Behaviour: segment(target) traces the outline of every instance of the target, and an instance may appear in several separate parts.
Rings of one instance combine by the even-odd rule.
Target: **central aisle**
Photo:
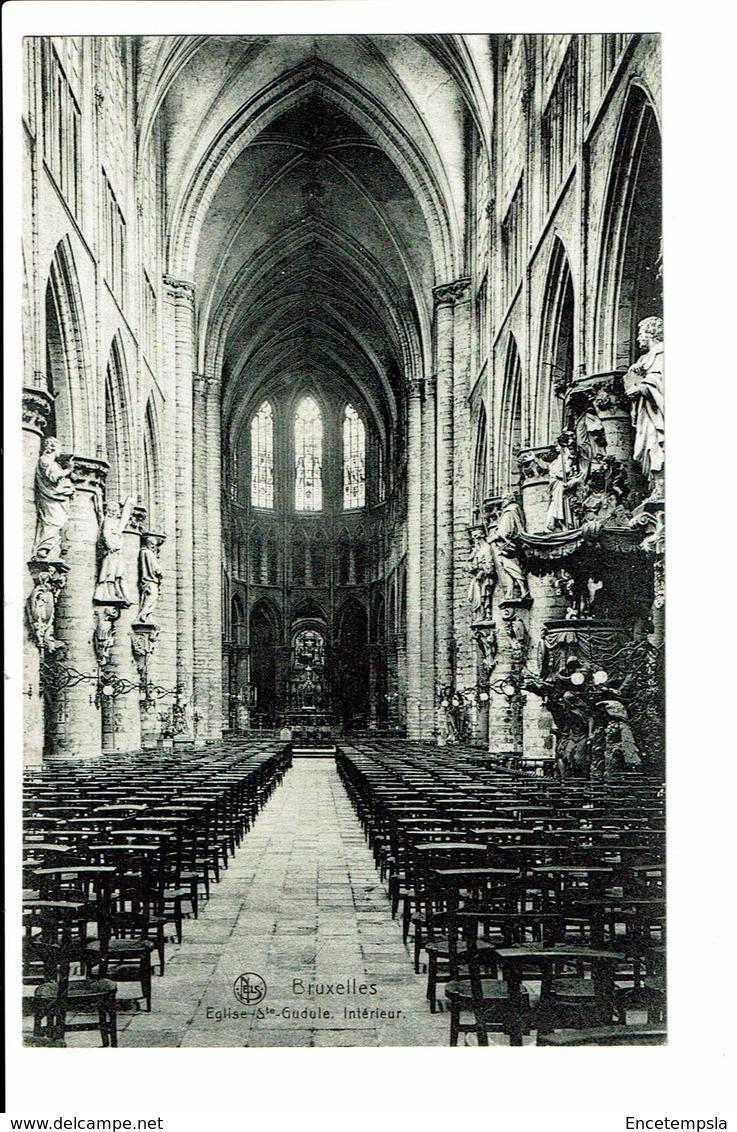
[[[402,944],[400,924],[391,919],[389,904],[361,829],[331,759],[298,759],[259,816],[197,920],[186,922],[184,944],[169,948],[165,979],[154,979],[153,1014],[120,1015],[121,1046],[383,1046],[448,1045],[448,1016],[431,1014],[425,996],[425,976],[414,974],[410,953]],[[233,983],[246,972],[262,977],[268,990],[259,1008],[246,1006],[237,1001]],[[308,984],[334,987],[333,993],[309,993]],[[310,1017],[289,1017],[307,1009]]]

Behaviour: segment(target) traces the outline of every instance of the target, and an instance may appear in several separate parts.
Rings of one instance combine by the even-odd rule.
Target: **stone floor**
[[[154,980],[152,1014],[122,1009],[119,1015],[120,1045],[149,1047],[306,1046],[447,1046],[448,1014],[431,1015],[425,996],[425,976],[414,974],[410,950],[402,944],[400,924],[391,919],[387,897],[332,759],[298,759],[257,819],[197,920],[186,922],[183,945],[168,947],[166,977]],[[267,988],[265,999],[256,1006],[239,1003],[233,985],[245,973],[261,977]],[[68,1035],[68,1045],[99,1045],[98,1033]],[[135,992],[136,984],[120,984],[119,998]],[[253,978],[238,987],[247,993],[258,982]],[[349,993],[336,994],[338,983]]]

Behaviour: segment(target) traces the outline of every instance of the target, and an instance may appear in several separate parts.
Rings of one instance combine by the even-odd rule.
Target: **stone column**
[[[57,688],[54,710],[47,730],[49,738],[49,754],[56,757],[95,757],[101,754],[101,717],[96,702],[98,666],[93,640],[95,625],[92,601],[97,581],[97,552],[99,532],[98,508],[101,508],[108,463],[102,460],[75,456],[73,478],[76,490],[63,536],[66,546],[65,561],[69,568],[66,584],[59,597],[57,617],[58,635],[67,648],[63,660],[56,668]]]
[[[25,387],[23,391],[23,491],[22,497],[23,517],[23,544],[24,560],[30,563],[35,536],[36,520],[35,493],[35,472],[40,453],[41,439],[45,431],[52,402],[50,395],[41,387]],[[44,650],[34,638],[27,611],[24,609],[23,652],[24,735],[24,765],[39,765],[42,760],[44,745],[44,705],[40,684],[40,664]],[[24,579],[23,597],[26,604],[35,584],[34,570],[30,570]]]
[[[209,569],[207,586],[210,624],[209,645],[209,681],[207,703],[207,719],[203,720],[202,735],[206,740],[220,740],[227,722],[224,718],[222,641],[223,633],[223,585],[221,491],[223,465],[221,427],[221,389],[219,380],[210,376],[208,387],[206,423],[207,492],[207,537]]]
[[[579,379],[570,386],[566,394],[566,400],[574,417],[587,409],[594,412],[601,422],[606,442],[606,453],[615,457],[631,472],[633,463],[633,432],[630,403],[624,392],[622,373],[608,372]]]
[[[550,445],[524,451],[519,455],[522,472],[522,499],[527,531],[534,533],[545,532],[549,500],[547,465],[554,452]],[[537,669],[536,658],[545,622],[564,617],[566,609],[566,600],[557,585],[555,574],[551,572],[543,575],[528,574],[528,581],[532,603],[529,614],[529,668]],[[554,757],[553,719],[538,696],[527,693],[524,700],[523,719],[524,755],[531,758]]]
[[[397,641],[397,705],[399,725],[406,728],[407,724],[408,695],[406,638],[404,634],[398,634]]]
[[[138,675],[140,690],[137,697],[140,719],[141,749],[153,749],[157,747],[160,731],[156,697],[149,692],[149,685],[155,682],[151,671],[152,659],[159,633],[158,627],[152,624],[144,624],[135,621],[131,628],[131,648]]]
[[[194,283],[164,275],[164,292],[167,302],[166,315],[170,322],[175,380],[175,534],[174,547],[176,563],[176,677],[181,699],[191,706],[193,698],[194,638],[193,473],[193,398],[194,346]],[[191,736],[191,711],[187,713],[180,739],[185,740]]]
[[[193,428],[194,450],[194,673],[194,709],[198,714],[198,739],[221,739],[223,726],[222,673],[222,582],[220,390],[218,380],[212,376],[197,374],[194,378],[194,415]],[[262,550],[262,576],[266,576],[268,568],[267,558],[268,542],[265,537]]]
[[[407,725],[409,738],[420,738],[422,674],[421,631],[421,540],[422,518],[421,494],[422,488],[422,407],[421,403],[422,381],[414,380],[408,384],[408,477],[407,504],[407,572],[406,589],[407,613],[406,642],[407,678]]]
[[[555,575],[551,573],[542,576],[528,575],[530,594],[533,600],[529,616],[530,650],[530,668],[537,669],[536,656],[542,636],[543,629],[547,621],[564,618],[566,609],[566,600],[557,585]],[[552,717],[538,696],[529,693],[525,697],[523,718],[524,752],[526,757],[535,758],[554,755],[554,737],[552,729]]]
[[[399,699],[398,656],[397,641],[396,634],[391,634],[387,645],[386,656],[387,685],[386,689],[387,701],[387,721],[390,726],[395,727],[399,724],[399,709],[398,705]]]
[[[454,669],[452,626],[453,593],[453,306],[455,299],[455,286],[450,284],[435,289],[436,415],[436,530],[435,653],[436,680],[438,687],[452,686]]]
[[[472,742],[479,738],[478,715],[475,696],[470,694],[477,684],[476,649],[471,629],[472,613],[467,599],[469,543],[468,526],[472,520],[472,472],[471,467],[473,443],[469,398],[470,390],[471,328],[470,280],[463,278],[455,284],[453,343],[453,631],[455,666],[455,688],[460,693],[466,693],[465,707],[469,728],[469,737]]]
[[[555,454],[555,447],[548,445],[523,450],[519,456],[521,475],[521,493],[526,529],[531,533],[541,533],[547,530],[547,518],[550,501],[550,492],[548,467]]]
[[[423,737],[429,737],[434,729],[435,697],[435,582],[436,485],[436,450],[435,427],[436,401],[436,380],[434,376],[425,378],[422,412],[422,468],[421,501],[422,510],[420,547],[421,551],[421,685],[420,692],[422,709]]]
[[[140,540],[146,514],[145,508],[138,506],[133,508],[123,534],[122,556],[124,564],[127,590],[133,604],[127,607],[121,604],[118,608],[106,671],[111,678],[112,696],[104,696],[105,684],[101,701],[103,728],[103,749],[107,751],[132,752],[140,750],[142,745],[140,694],[138,686],[140,679],[136,653],[137,640],[133,631],[139,607],[138,580],[138,562],[140,551]],[[99,623],[110,617],[111,609],[95,601],[97,619]],[[119,688],[117,681],[124,686]]]
[[[370,730],[375,729],[379,718],[378,709],[378,692],[379,682],[378,678],[379,648],[377,644],[373,643],[368,647],[369,665],[369,719],[368,726]]]
[[[518,757],[523,753],[523,724],[522,720],[523,698],[520,692],[520,681],[524,652],[524,642],[520,629],[514,637],[514,629],[510,631],[510,625],[519,620],[514,609],[504,609],[497,623],[495,644],[496,648],[488,709],[489,715],[489,748],[493,753]]]

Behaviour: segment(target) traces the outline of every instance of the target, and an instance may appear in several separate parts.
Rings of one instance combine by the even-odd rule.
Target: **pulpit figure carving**
[[[551,463],[549,469],[549,506],[547,516],[547,529],[551,531],[572,529],[575,525],[572,494],[583,481],[585,474],[580,470],[574,435],[570,432],[563,432],[557,439],[557,454]]]
[[[35,475],[35,499],[37,520],[32,559],[58,559],[61,551],[61,531],[68,519],[70,507],[75,491],[71,478],[73,467],[73,457],[68,454],[62,454],[59,440],[55,437],[49,437],[44,440]]]
[[[517,496],[513,493],[505,497],[495,532],[490,540],[493,547],[496,565],[504,586],[506,599],[524,600],[529,597],[529,591],[526,574],[520,563],[517,548],[517,538],[525,529],[524,517]]]
[[[624,377],[624,390],[632,404],[632,422],[635,430],[634,457],[645,475],[653,477],[656,492],[662,487],[662,475],[664,468],[664,345],[663,320],[658,317],[649,317],[640,322],[638,328],[638,345],[643,352]]]

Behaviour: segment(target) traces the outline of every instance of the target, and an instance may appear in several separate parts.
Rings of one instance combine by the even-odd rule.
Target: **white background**
[[[3,7],[5,261],[6,559],[6,759],[8,948],[7,1055],[8,1109],[10,1116],[163,1117],[166,1131],[297,1126],[302,1129],[455,1128],[462,1122],[512,1132],[605,1132],[626,1129],[626,1117],[722,1117],[737,1129],[734,1079],[735,1031],[735,738],[734,509],[737,437],[735,396],[735,76],[734,21],[712,2],[678,8],[649,2],[520,4],[498,9],[487,3],[320,0],[256,2],[43,2],[12,0]],[[664,88],[666,330],[668,355],[668,629],[670,1042],[665,1048],[596,1049],[228,1050],[55,1050],[21,1048],[19,995],[21,710],[20,659],[22,565],[20,561],[21,389],[20,160],[21,35],[26,34],[433,32],[635,31],[663,32]]]

